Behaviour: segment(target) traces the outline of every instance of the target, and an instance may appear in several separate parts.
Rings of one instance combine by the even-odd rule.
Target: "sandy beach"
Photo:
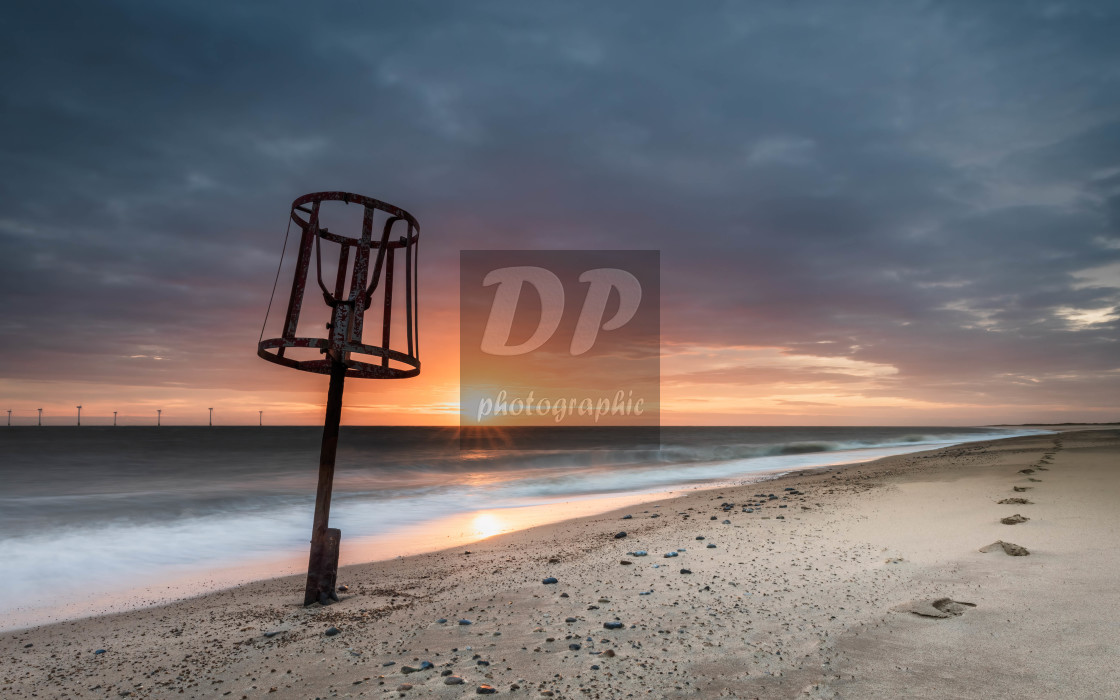
[[[325,608],[300,606],[301,578],[272,579],[159,607],[0,634],[0,698],[198,698],[459,697],[489,692],[523,697],[958,698],[1099,698],[1120,696],[1120,607],[1118,537],[1120,533],[1120,430],[1088,430],[976,443],[687,495],[495,537],[463,548],[340,569],[341,603]]]

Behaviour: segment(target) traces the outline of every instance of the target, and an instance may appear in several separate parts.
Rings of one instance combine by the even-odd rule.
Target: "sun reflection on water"
[[[471,525],[476,535],[481,537],[486,538],[499,534],[508,530],[504,522],[495,514],[488,512],[479,512],[473,519]]]

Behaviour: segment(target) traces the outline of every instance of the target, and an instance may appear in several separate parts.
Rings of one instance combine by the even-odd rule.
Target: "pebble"
[[[639,557],[643,557],[648,555],[647,551],[643,550],[639,550],[632,553],[632,556]]]
[[[704,536],[698,536],[695,538],[697,541],[701,541],[705,540],[705,538]]]
[[[347,585],[341,585],[337,587],[338,592],[345,592],[349,591],[349,586]]]
[[[677,557],[678,553],[674,551],[672,552],[668,552],[664,554],[664,558],[670,558]]]
[[[568,645],[568,648],[573,651],[578,651],[581,649],[581,645],[577,643],[572,643]]]
[[[547,577],[542,580],[542,583],[547,585],[548,584],[554,584],[558,583],[558,579],[554,577]]]
[[[632,519],[633,516],[629,514],[624,516],[620,519],[627,520]]]
[[[709,544],[708,543],[707,548],[711,549],[712,548],[716,548],[716,545],[714,544]]]
[[[578,622],[578,619],[574,617],[569,617],[565,618],[565,623],[573,623]]]
[[[620,531],[614,535],[614,539],[619,539],[626,538],[628,533],[624,531]]]
[[[412,689],[413,685],[406,683],[402,683],[404,684],[400,684],[397,688],[398,691],[406,691]]]
[[[464,679],[458,676],[451,675],[444,678],[444,684],[449,685],[459,685],[464,683]]]
[[[597,665],[591,665],[591,670],[600,670],[600,667]]]
[[[691,570],[686,568],[682,568],[681,570],[680,568],[680,574],[692,574]]]
[[[445,624],[447,621],[447,619],[445,618],[440,618],[435,621],[439,624]]]
[[[478,686],[476,693],[479,694],[493,694],[497,692],[497,690],[491,686],[486,684]]]
[[[326,636],[333,636],[338,635],[341,631],[337,628],[331,625],[325,632]]]
[[[723,519],[722,524],[728,525],[731,524],[731,521],[729,520],[724,520]]]
[[[458,625],[463,625],[463,626],[472,624],[472,621],[467,619],[461,619],[458,621]]]
[[[609,621],[603,623],[603,627],[609,630],[618,629],[622,629],[625,625],[621,622],[617,621]]]
[[[93,654],[98,655],[103,654],[107,651],[103,649],[99,649],[93,652],[95,653]]]

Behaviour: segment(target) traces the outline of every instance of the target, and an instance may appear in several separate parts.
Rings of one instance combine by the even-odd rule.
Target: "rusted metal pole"
[[[329,528],[329,517],[341,414],[344,383],[347,366],[337,358],[332,357],[330,377],[321,449],[321,454],[304,605],[309,605],[318,602],[325,605],[338,600],[336,586],[341,530]]]

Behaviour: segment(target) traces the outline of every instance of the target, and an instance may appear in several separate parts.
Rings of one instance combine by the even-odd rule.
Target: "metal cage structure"
[[[372,198],[346,192],[332,191],[307,194],[292,201],[288,230],[294,222],[301,232],[292,286],[280,336],[265,340],[263,326],[256,353],[263,359],[289,368],[330,375],[325,415],[304,605],[328,604],[339,599],[336,584],[341,531],[328,526],[345,378],[399,379],[417,376],[420,372],[417,295],[419,223],[404,209]],[[313,258],[315,265],[315,280],[331,313],[323,336],[298,335]],[[321,225],[324,203],[337,202],[363,207],[360,235],[350,237]],[[339,245],[337,267],[329,288],[323,274],[323,242]],[[363,342],[363,332],[380,320],[380,346]],[[404,340],[392,333],[396,306],[404,316]],[[404,267],[403,295],[395,294],[398,265]],[[380,238],[374,238],[375,223],[380,223]],[[394,229],[404,228],[404,235],[394,236]],[[378,318],[376,300],[380,300],[380,314]]]
[[[307,194],[293,201],[289,218],[302,232],[292,287],[280,337],[260,339],[257,355],[268,361],[302,371],[329,374],[335,360],[346,364],[346,377],[355,378],[392,379],[413,377],[420,373],[418,333],[418,290],[417,286],[419,225],[415,217],[403,209],[370,197],[350,193],[333,191]],[[323,337],[298,337],[297,333],[313,259],[315,264],[315,279],[326,303],[332,309],[331,320]],[[337,202],[364,207],[361,233],[356,237],[344,235],[320,226],[321,206],[327,202]],[[398,273],[398,264],[402,265],[405,279],[402,311],[405,317],[405,337],[399,349],[393,349],[392,343],[401,341],[392,334],[394,305],[400,303],[394,294],[394,279]],[[375,293],[380,284],[382,291],[379,345],[364,343],[363,338]],[[323,240],[341,245],[336,273],[329,288],[323,277]],[[298,359],[288,355],[290,349],[318,349],[326,358]],[[387,214],[378,239],[372,237],[378,211]],[[406,228],[405,235],[393,236],[394,228]],[[354,249],[352,271],[350,265],[351,249]]]

